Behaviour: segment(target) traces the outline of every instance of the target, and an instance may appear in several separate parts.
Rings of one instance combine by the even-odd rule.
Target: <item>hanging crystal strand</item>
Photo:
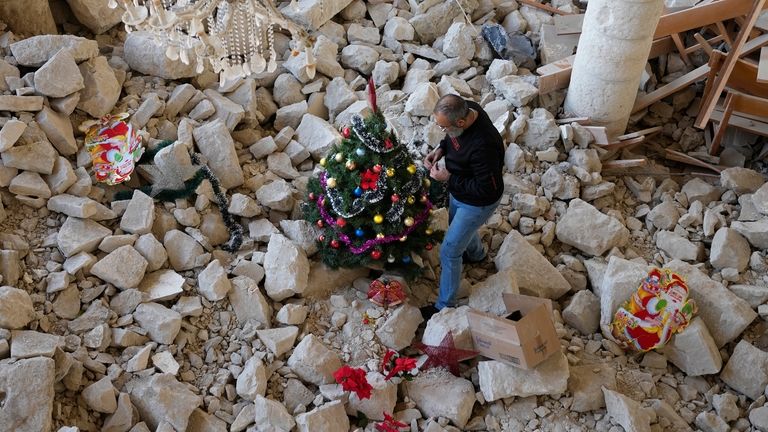
[[[260,49],[260,22],[253,5],[253,3],[249,2],[250,14],[252,18],[249,24],[249,29],[250,49],[248,62],[251,73],[259,73],[263,71],[264,65],[255,57],[260,54],[258,52]],[[258,34],[259,38],[256,38]]]
[[[247,45],[245,31],[248,21],[248,15],[245,4],[242,0],[238,4],[237,37],[238,41],[237,58],[239,72],[238,75],[240,76],[249,74],[246,61]]]
[[[277,66],[276,58],[277,54],[274,47],[274,35],[273,24],[272,20],[271,11],[269,10],[267,18],[267,25],[268,41],[270,52],[270,56],[269,61],[267,67],[267,71],[271,73],[276,70]]]

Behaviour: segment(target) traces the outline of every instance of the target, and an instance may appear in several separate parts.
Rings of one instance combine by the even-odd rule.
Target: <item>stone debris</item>
[[[493,401],[513,396],[527,397],[533,395],[552,395],[565,392],[569,375],[568,363],[565,355],[557,353],[532,370],[525,370],[497,361],[483,361],[478,364],[479,385],[485,401]]]
[[[603,391],[608,415],[617,423],[623,427],[625,431],[640,432],[651,432],[651,415],[648,414],[639,403],[624,395],[618,392],[604,388]]]
[[[287,362],[287,366],[291,368],[296,375],[306,381],[316,385],[328,384],[333,382],[333,373],[341,367],[341,362],[337,354],[329,349],[314,335],[311,334],[304,337],[294,350]]]
[[[421,411],[428,417],[443,417],[449,419],[462,429],[470,418],[475,399],[474,388],[471,383],[465,379],[454,376],[444,370],[421,375],[405,385],[405,391],[410,399],[414,401]]]

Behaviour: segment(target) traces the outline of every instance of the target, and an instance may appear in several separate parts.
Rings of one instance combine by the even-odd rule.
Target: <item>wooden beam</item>
[[[649,135],[654,134],[663,130],[663,126],[657,126],[622,135],[617,138],[620,141],[627,140]]]
[[[582,125],[588,125],[592,122],[591,121],[589,117],[569,117],[571,118],[556,119],[556,123],[559,124],[569,124],[574,122],[578,123]]]
[[[526,5],[546,11],[552,13],[559,15],[573,15],[570,13],[551,6],[547,4],[543,4],[538,2],[534,0],[518,0],[518,2]]]
[[[669,149],[665,149],[665,158],[671,160],[688,164],[711,170],[715,172],[719,173],[725,168],[718,165],[709,164],[705,162],[683,153]]]
[[[652,92],[637,98],[631,113],[639,111],[644,108],[649,106],[658,101],[704,78],[710,70],[709,65],[703,65],[690,72],[657,89]]]
[[[628,168],[639,167],[643,167],[648,164],[648,160],[644,158],[640,159],[636,159],[618,160],[607,161],[602,163],[602,171],[617,170],[622,170]]]
[[[760,13],[766,4],[766,0],[755,0],[747,19],[724,62],[720,72],[716,77],[710,93],[706,95],[701,105],[700,111],[695,123],[696,127],[703,129],[709,121],[711,114],[715,107],[722,93],[726,86],[729,77],[741,54],[741,51],[748,38],[751,31]],[[722,3],[730,0],[721,0]]]
[[[764,83],[768,83],[768,47],[763,47],[761,50],[758,71],[757,78],[757,82]]]
[[[608,151],[612,151],[630,149],[644,142],[646,137],[644,136],[639,136],[637,137],[604,145],[600,145],[600,148],[604,149]]]
[[[741,53],[741,57],[748,55],[755,51],[762,48],[763,46],[768,45],[768,34],[763,34],[745,43]]]
[[[658,38],[695,29],[744,15],[750,12],[753,2],[750,0],[719,0],[719,1],[697,6],[672,13],[663,15],[658,24],[653,38]]]

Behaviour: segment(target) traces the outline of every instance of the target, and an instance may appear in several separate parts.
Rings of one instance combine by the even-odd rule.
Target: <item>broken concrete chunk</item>
[[[28,293],[23,290],[8,286],[0,286],[0,328],[11,329],[19,329],[24,327],[35,318],[35,313],[32,301]]]
[[[231,280],[232,288],[228,295],[236,316],[239,323],[243,324],[250,320],[254,320],[261,323],[269,329],[271,321],[271,307],[262,293],[257,283],[252,279],[246,276],[238,276]]]
[[[604,388],[603,391],[605,399],[608,415],[624,428],[625,431],[642,432],[650,432],[651,417],[643,408],[639,403],[620,393]]]
[[[299,344],[295,347],[293,352],[287,362],[287,366],[291,368],[295,374],[305,381],[317,385],[328,384],[334,382],[333,373],[341,367],[341,362],[337,354],[328,348],[314,334],[309,334],[303,338]]]
[[[121,289],[136,288],[143,279],[148,264],[141,254],[136,251],[131,245],[124,245],[110,253],[91,267],[91,273],[105,281],[110,283]]]
[[[236,386],[237,394],[245,399],[253,401],[258,396],[264,396],[267,388],[267,373],[263,361],[254,355],[245,364],[240,374],[237,379]]]
[[[0,425],[13,426],[7,430],[22,431],[48,431],[52,428],[55,368],[54,359],[38,357],[30,359],[20,360],[14,363],[0,365],[0,391],[4,395],[3,399],[4,403],[0,407]]]
[[[309,272],[309,262],[303,250],[299,248],[292,242],[281,234],[273,234],[270,238],[266,255],[264,261],[264,269],[266,273],[265,288],[268,296],[275,301],[279,301],[296,294],[301,295],[307,288]]]
[[[103,239],[112,233],[109,229],[91,220],[68,217],[59,230],[57,237],[57,244],[60,251],[67,257],[72,256],[80,252],[94,252]]]
[[[405,392],[426,417],[443,417],[449,419],[462,430],[470,418],[475,401],[475,389],[471,382],[463,378],[453,376],[448,371],[441,369],[428,374],[422,373],[411,381],[405,384]]]
[[[110,112],[116,104],[119,98],[121,91],[121,86],[115,76],[114,72],[108,63],[106,57],[100,56],[92,59],[79,65],[80,72],[84,79],[85,88],[81,92],[80,99],[76,107],[86,112],[93,117],[98,118]]]
[[[572,289],[570,285],[550,262],[540,253],[516,230],[511,230],[498,250],[495,260],[496,269],[503,270],[510,268],[516,271],[519,289],[522,294],[557,299]]]
[[[575,247],[591,255],[601,255],[606,251],[614,247],[622,246],[629,240],[629,230],[618,220],[601,212],[591,205],[577,198],[570,202],[566,214],[557,222],[556,233],[558,240]]]
[[[85,87],[83,78],[73,57],[69,50],[65,48],[60,50],[34,73],[35,88],[39,93],[52,98],[61,98],[78,91]]]
[[[481,361],[478,365],[479,385],[485,400],[489,402],[513,396],[527,397],[533,395],[558,394],[566,391],[569,374],[568,362],[564,354],[558,352],[532,370],[526,370],[497,361]]]
[[[299,432],[332,431],[344,431],[349,430],[349,421],[344,408],[344,404],[340,401],[333,401],[310,411],[296,416],[296,423]]]
[[[163,244],[167,252],[170,263],[174,270],[179,271],[189,270],[203,264],[199,262],[199,258],[204,252],[202,246],[190,236],[176,229],[166,232],[163,242]]]
[[[701,318],[695,317],[687,328],[673,337],[660,351],[674,364],[689,376],[709,375],[718,373],[722,367],[722,357],[709,331]]]
[[[92,410],[102,413],[110,414],[115,412],[117,408],[116,390],[113,385],[109,377],[105,376],[100,380],[86,387],[82,392],[82,397]]]
[[[130,389],[131,400],[138,410],[141,417],[151,427],[155,429],[163,422],[167,422],[178,431],[187,429],[189,419],[192,413],[202,402],[202,398],[189,390],[187,386],[177,381],[173,375],[167,374],[155,374],[149,377],[143,378],[133,383]]]
[[[244,181],[244,177],[243,172],[238,160],[234,144],[228,129],[224,121],[219,119],[193,129],[193,136],[201,153],[205,156],[211,169],[218,178],[223,188],[230,189],[242,185]]]
[[[177,312],[167,308],[157,303],[143,303],[138,306],[133,314],[136,321],[147,333],[152,340],[158,343],[167,345],[172,344],[181,327],[181,315]]]
[[[766,385],[768,385],[768,353],[756,347],[745,340],[741,340],[734,349],[728,362],[725,366],[720,374],[720,378],[729,386],[735,390],[754,400],[763,395]]]

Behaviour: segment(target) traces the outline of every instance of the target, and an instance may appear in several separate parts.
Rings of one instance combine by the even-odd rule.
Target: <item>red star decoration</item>
[[[460,376],[459,362],[470,359],[476,356],[478,352],[474,351],[459,349],[455,347],[453,336],[450,330],[442,340],[439,346],[434,346],[426,345],[420,342],[413,343],[413,347],[421,351],[428,356],[427,361],[422,365],[420,369],[425,370],[436,367],[443,367],[447,369],[455,376]]]

